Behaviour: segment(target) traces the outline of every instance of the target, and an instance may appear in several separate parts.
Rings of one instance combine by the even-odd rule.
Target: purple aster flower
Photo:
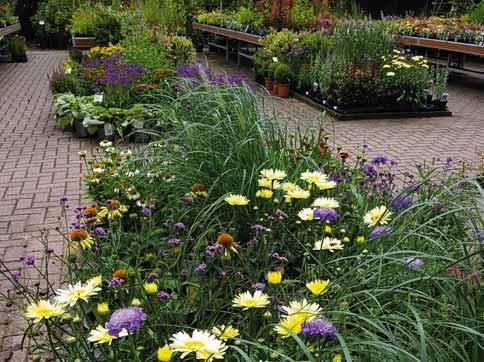
[[[370,238],[375,238],[381,236],[386,236],[391,235],[392,231],[392,229],[388,227],[381,226],[377,226],[370,234]]]
[[[324,319],[316,319],[318,320],[309,321],[302,323],[302,334],[309,336],[319,336],[324,337],[330,340],[336,340],[337,328],[330,322]]]
[[[254,290],[263,291],[265,288],[266,287],[264,283],[257,283],[253,285],[252,286],[252,287]]]
[[[398,211],[405,209],[411,205],[412,201],[412,197],[409,195],[402,195],[394,197],[391,201],[391,204],[394,209]]]
[[[98,236],[106,236],[107,234],[107,233],[103,227],[96,227],[93,232],[93,235]]]
[[[219,271],[218,273],[218,277],[222,279],[226,277],[227,273],[223,271]]]
[[[314,218],[318,219],[321,221],[326,221],[335,222],[337,221],[339,216],[335,210],[330,208],[318,208],[313,211],[313,214]]]
[[[284,261],[288,261],[286,260],[288,259],[282,256],[277,252],[273,252],[269,254],[269,258],[270,257],[280,262]]]
[[[386,165],[390,160],[388,157],[384,156],[375,156],[375,157],[371,159],[370,163],[374,165]]]
[[[420,269],[424,266],[424,262],[422,259],[416,258],[409,258],[405,260],[405,265],[407,268],[416,270]]]
[[[177,230],[182,232],[185,231],[186,228],[184,224],[180,222],[178,222],[174,224],[174,226]]]
[[[152,210],[150,208],[146,207],[145,206],[142,210],[143,215],[147,216],[145,217],[150,217],[152,214]]]
[[[207,268],[207,265],[204,263],[200,263],[202,264],[197,265],[194,269],[196,273],[205,273]]]
[[[23,261],[24,265],[29,266],[33,266],[35,263],[35,256],[33,255],[28,255],[21,257],[20,260]]]
[[[181,242],[181,240],[177,238],[171,238],[173,239],[169,239],[167,242],[170,246],[174,246],[176,247],[180,246]]]
[[[157,293],[157,297],[160,302],[164,301],[168,301],[166,300],[170,299],[170,294],[166,292],[162,291],[158,292],[160,293]]]
[[[146,315],[141,307],[127,307],[116,311],[112,314],[109,320],[105,325],[105,328],[108,329],[109,334],[116,337],[119,337],[119,333],[123,330],[127,330],[130,334],[134,332],[140,328],[143,321],[147,319],[147,315]]]

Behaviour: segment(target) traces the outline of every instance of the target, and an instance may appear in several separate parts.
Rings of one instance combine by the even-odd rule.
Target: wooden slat
[[[223,28],[194,22],[192,25],[194,29],[200,30],[206,32],[219,35],[238,40],[257,45],[259,45],[261,40],[260,36],[255,35],[233,30]]]
[[[17,32],[21,30],[21,26],[20,23],[17,23],[6,27],[0,28],[0,36],[6,36]]]
[[[484,46],[475,45],[473,44],[463,43],[433,39],[421,38],[419,37],[401,36],[400,35],[399,40],[401,44],[408,45],[430,48],[443,50],[453,52],[475,55],[484,56]]]

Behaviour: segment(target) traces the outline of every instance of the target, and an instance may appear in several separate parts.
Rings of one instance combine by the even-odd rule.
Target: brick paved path
[[[479,153],[484,152],[484,80],[453,74],[449,87],[449,108],[454,113],[453,117],[410,119],[376,120],[335,121],[330,117],[325,117],[325,127],[327,131],[334,135],[335,146],[343,148],[347,151],[353,152],[365,143],[369,145],[369,155],[386,155],[398,161],[400,170],[414,173],[416,164],[424,162],[431,162],[433,158],[441,158],[443,163],[449,157],[454,159],[465,160],[475,166],[479,159]],[[283,99],[276,97],[267,97],[265,102],[270,108],[274,106],[278,119],[294,127],[299,125],[301,128],[318,127],[322,118],[322,113],[312,107],[293,99]],[[249,72],[246,68],[239,69],[224,64],[222,58],[215,56],[208,56],[208,62],[215,70],[230,73],[236,71]],[[206,58],[200,57],[203,63]]]
[[[43,253],[43,248],[39,241],[40,229],[57,227],[61,213],[58,199],[65,194],[71,198],[69,204],[74,207],[81,203],[81,177],[82,165],[77,152],[82,149],[92,150],[94,143],[74,138],[58,129],[52,116],[52,100],[49,90],[48,74],[67,57],[67,52],[57,51],[35,51],[28,54],[29,62],[21,64],[0,64],[0,258],[11,268],[18,271],[20,257],[26,254],[35,254],[40,265]],[[2,299],[0,315],[0,361],[23,361],[23,354],[18,350],[23,326],[22,319],[15,315],[10,307],[4,312],[5,303]],[[52,229],[49,235],[49,245],[61,253],[63,248],[62,238]],[[0,284],[2,294],[9,286],[2,276]],[[60,272],[60,270],[54,266],[54,271]]]

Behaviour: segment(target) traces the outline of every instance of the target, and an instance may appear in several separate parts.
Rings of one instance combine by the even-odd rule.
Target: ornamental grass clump
[[[462,361],[481,362],[483,355],[482,289],[484,209],[483,190],[477,179],[469,178],[448,163],[442,169],[421,167],[417,176],[395,183],[395,162],[384,156],[369,159],[366,147],[351,155],[343,150],[331,151],[325,132],[295,133],[292,137],[272,123],[258,107],[253,93],[245,87],[208,87],[204,85],[176,97],[153,97],[150,107],[157,107],[173,126],[164,138],[135,153],[105,141],[95,155],[79,154],[88,169],[84,179],[93,203],[75,209],[73,216],[64,197],[60,203],[65,217],[65,245],[91,236],[88,248],[66,249],[67,255],[56,255],[44,236],[46,266],[30,256],[22,258],[28,267],[20,273],[2,266],[3,275],[20,291],[15,299],[28,321],[27,336],[33,338],[32,357],[51,355],[57,360],[108,361],[178,361],[187,360],[218,361]],[[27,273],[38,272],[45,281],[51,259],[64,264],[69,286],[56,291],[49,283],[34,284]],[[133,198],[133,187],[140,196]]]

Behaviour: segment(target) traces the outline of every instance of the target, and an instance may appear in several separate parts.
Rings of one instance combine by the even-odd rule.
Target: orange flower
[[[125,269],[120,268],[115,271],[112,276],[113,278],[122,279],[126,281],[128,280],[127,273]]]
[[[234,240],[234,239],[231,234],[226,233],[222,233],[218,236],[216,244],[218,245],[222,245],[226,250],[230,250],[236,253],[238,253],[236,249],[237,245]]]

